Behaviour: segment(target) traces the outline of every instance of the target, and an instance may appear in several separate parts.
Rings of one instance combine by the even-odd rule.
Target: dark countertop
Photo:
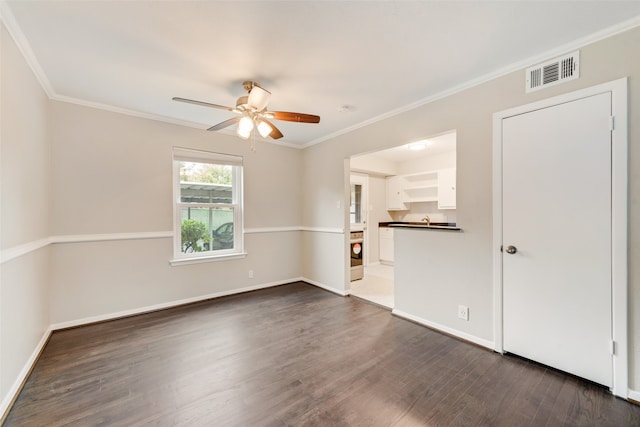
[[[411,222],[394,221],[390,222],[379,222],[379,227],[404,228],[421,229],[444,230],[460,231],[461,229],[455,225],[457,223],[431,222],[428,226],[426,222]]]

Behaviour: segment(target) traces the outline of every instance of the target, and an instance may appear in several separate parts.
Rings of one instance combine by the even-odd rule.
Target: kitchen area
[[[421,232],[458,230],[456,220],[456,132],[452,131],[446,133],[386,150],[354,156],[350,159],[351,181],[350,225],[351,238],[350,243],[351,272],[350,295],[389,309],[394,308],[394,266],[396,262],[394,236],[398,228],[425,229]]]

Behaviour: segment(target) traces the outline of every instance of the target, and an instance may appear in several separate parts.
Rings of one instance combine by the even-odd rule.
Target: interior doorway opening
[[[439,203],[436,185],[425,185],[419,188],[432,175],[436,176],[445,171],[452,171],[455,181],[456,155],[456,131],[449,131],[442,134],[403,144],[393,148],[353,156],[349,159],[350,187],[350,204],[348,208],[351,242],[359,231],[362,235],[362,243],[357,249],[362,251],[362,277],[354,279],[352,274],[346,287],[351,295],[391,310],[394,308],[395,278],[394,223],[420,221],[427,217],[434,223],[456,223],[455,208],[455,195],[446,207]],[[350,242],[351,257],[356,256],[353,252],[353,246]]]

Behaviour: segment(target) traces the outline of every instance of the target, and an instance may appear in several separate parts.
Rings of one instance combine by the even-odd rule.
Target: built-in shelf
[[[455,209],[455,169],[444,169],[440,170],[410,174],[393,176],[387,178],[388,202],[387,210],[403,210],[409,207],[405,204],[417,202],[427,202],[438,201],[438,209]]]

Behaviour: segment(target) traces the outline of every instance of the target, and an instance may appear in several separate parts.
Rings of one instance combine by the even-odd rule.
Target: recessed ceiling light
[[[425,140],[421,140],[421,141],[414,142],[407,145],[407,147],[411,150],[422,150],[426,148],[427,146],[433,144],[429,141]]]

